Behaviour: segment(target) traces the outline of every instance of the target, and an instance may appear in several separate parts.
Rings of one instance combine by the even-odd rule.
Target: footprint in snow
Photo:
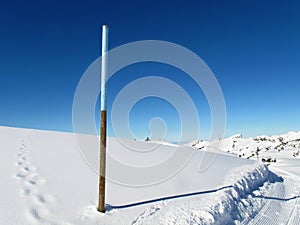
[[[21,173],[16,173],[18,174],[14,174],[13,177],[14,178],[20,180],[22,180],[26,178],[26,175]]]
[[[30,190],[32,189],[27,188],[24,188],[20,189],[20,196],[22,197],[26,197],[30,195],[32,191]]]
[[[30,224],[47,224],[56,225],[57,223],[51,219],[51,209],[56,201],[55,197],[51,195],[39,192],[39,186],[44,184],[47,181],[41,177],[38,173],[38,169],[31,163],[30,158],[30,147],[29,149],[30,142],[28,136],[26,138],[20,141],[20,146],[16,155],[16,159],[15,164],[16,172],[13,176],[13,178],[18,180],[21,182],[21,186],[19,189],[19,194],[21,198],[26,198],[26,206],[25,215]],[[59,222],[60,225],[69,223],[63,223]]]

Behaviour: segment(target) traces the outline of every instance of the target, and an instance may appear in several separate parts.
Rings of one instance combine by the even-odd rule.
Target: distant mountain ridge
[[[300,131],[298,132],[289,132],[285,134],[269,136],[263,135],[255,137],[243,138],[242,134],[237,134],[230,137],[210,142],[206,141],[200,141],[198,140],[184,144],[187,146],[192,147],[198,150],[206,151],[208,145],[213,143],[213,145],[218,147],[222,151],[233,154],[239,157],[251,159],[265,159],[263,160],[271,159],[276,161],[276,157],[292,158],[296,158],[300,159]]]

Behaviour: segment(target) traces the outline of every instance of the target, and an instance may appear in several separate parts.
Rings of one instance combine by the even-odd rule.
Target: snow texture
[[[262,137],[243,139],[241,135],[236,135],[225,140],[221,146],[225,151],[230,151],[230,155],[219,153],[207,170],[199,172],[199,165],[205,154],[214,154],[205,151],[206,141],[190,143],[197,150],[184,168],[174,176],[164,182],[145,187],[133,187],[121,185],[111,182],[107,182],[107,211],[104,215],[96,210],[97,201],[98,177],[87,165],[78,151],[73,134],[69,133],[42,131],[16,128],[0,127],[1,162],[0,167],[1,182],[0,209],[0,224],[12,224],[16,225],[33,224],[58,225],[137,224],[300,224],[300,195],[300,181],[299,156],[294,157],[291,153],[297,151],[299,134],[294,132],[284,135],[269,137]],[[134,162],[135,153],[129,153],[115,138],[108,138],[108,151],[118,156],[120,160],[130,163]],[[169,154],[174,145],[161,143],[144,163],[152,163]],[[127,140],[127,144],[133,144],[146,149],[150,148],[158,142],[133,141]],[[258,146],[261,150],[257,157],[249,157],[253,160],[237,157],[237,153],[253,154]],[[260,161],[265,156],[278,159],[269,165]],[[189,154],[193,147],[179,147],[180,151]],[[108,161],[108,172],[113,170]]]

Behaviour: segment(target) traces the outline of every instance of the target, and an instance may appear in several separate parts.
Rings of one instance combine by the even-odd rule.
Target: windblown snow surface
[[[268,157],[272,158],[276,157],[276,162],[268,166],[260,161],[262,157],[243,158],[228,153],[236,153],[236,146],[232,147],[233,141],[242,137],[232,137],[228,139],[226,152],[218,153],[211,164],[204,170],[199,170],[199,163],[212,153],[203,148],[198,149],[200,142],[189,143],[195,148],[184,146],[177,148],[183,155],[193,153],[191,158],[185,166],[177,173],[165,181],[144,187],[136,187],[114,183],[108,181],[106,196],[107,210],[105,214],[97,212],[98,176],[86,163],[77,148],[74,134],[68,133],[0,127],[0,140],[1,156],[0,173],[1,177],[0,214],[0,224],[12,224],[16,225],[37,224],[53,225],[140,224],[300,224],[300,199],[299,195],[300,185],[299,178],[300,174],[299,157],[290,155],[298,146],[286,151],[280,151],[269,148]],[[144,162],[149,163],[158,162],[174,150],[174,146],[161,144],[142,159],[136,152],[128,152],[125,145],[114,138],[108,138],[108,154],[117,155],[119,159],[131,163],[136,156],[141,167]],[[236,141],[237,152],[243,152],[251,155],[257,151],[256,145],[257,141],[252,139],[242,146],[242,141]],[[139,141],[122,140],[126,142],[146,149],[158,144]],[[108,177],[113,170],[108,159],[107,166]],[[285,136],[294,140],[295,133]],[[281,137],[277,144],[282,142]],[[272,151],[278,155],[273,156]]]

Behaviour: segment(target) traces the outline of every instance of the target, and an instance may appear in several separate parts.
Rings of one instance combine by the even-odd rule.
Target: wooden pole
[[[104,111],[101,111],[101,120],[100,131],[101,135],[100,140],[100,168],[99,187],[99,191],[98,210],[100,212],[105,212],[105,183],[106,163],[106,110],[102,110]]]
[[[105,211],[105,184],[106,164],[106,138],[107,134],[106,127],[107,116],[106,107],[106,89],[107,67],[107,61],[108,39],[108,27],[107,25],[103,25],[102,30],[102,54],[101,77],[101,99],[100,132],[100,164],[99,185],[98,208],[98,211],[104,213]]]

